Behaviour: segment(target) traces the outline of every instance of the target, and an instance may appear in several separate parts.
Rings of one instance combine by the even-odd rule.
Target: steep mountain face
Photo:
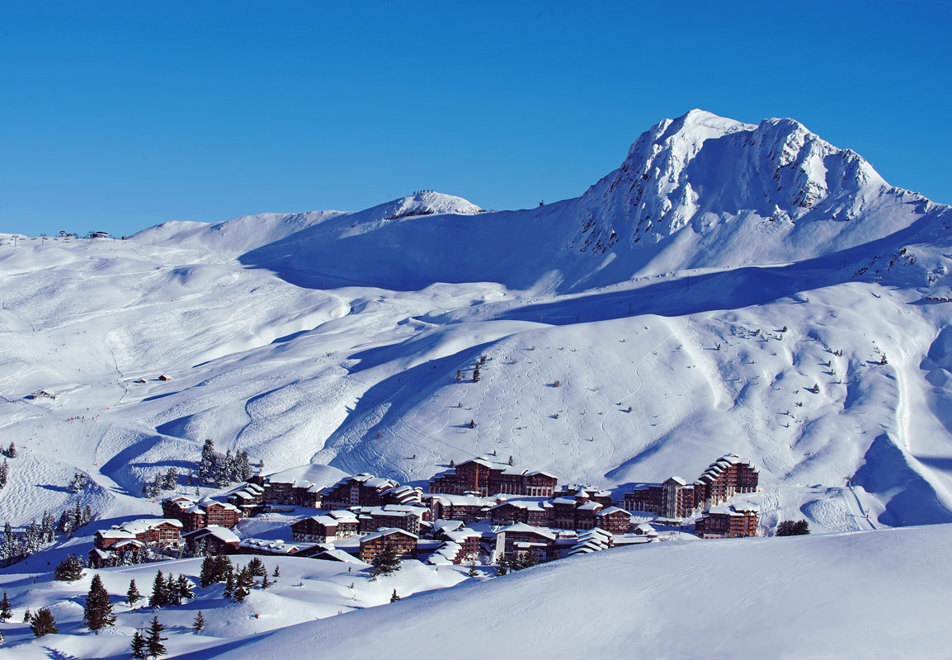
[[[461,198],[425,190],[363,211],[251,215],[217,224],[165,223],[125,241],[0,240],[0,431],[24,448],[0,504],[0,517],[19,524],[79,497],[56,487],[78,469],[91,475],[97,512],[149,512],[150,503],[138,497],[143,482],[173,465],[184,473],[209,436],[220,449],[246,449],[270,471],[317,474],[309,465],[372,471],[405,480],[424,479],[452,459],[493,451],[566,478],[617,487],[679,474],[690,479],[728,450],[750,458],[762,469],[765,530],[784,517],[807,515],[821,531],[952,520],[952,374],[950,363],[952,209],[887,185],[859,155],[835,148],[790,119],[766,120],[755,126],[694,111],[651,128],[634,143],[622,165],[577,198],[527,210],[489,213]],[[480,355],[486,358],[478,384],[469,376]],[[58,398],[28,398],[42,388]]]

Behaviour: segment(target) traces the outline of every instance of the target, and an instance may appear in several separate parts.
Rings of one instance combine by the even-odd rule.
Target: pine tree
[[[55,519],[52,513],[44,511],[41,522],[41,533],[43,540],[43,542],[48,543],[55,540]]]
[[[93,579],[85,602],[83,621],[96,635],[101,628],[114,625],[116,618],[113,613],[109,595],[105,589],[99,574],[96,574]]]
[[[15,444],[12,440],[6,453],[7,457],[12,458],[16,458],[17,452]]]
[[[228,598],[232,598],[234,595],[236,587],[236,582],[234,573],[235,572],[231,571],[227,573],[225,583],[225,588],[223,594],[224,597]]]
[[[209,483],[216,481],[216,476],[217,455],[214,448],[214,442],[210,439],[206,439],[204,443],[198,468],[198,477],[202,482]]]
[[[8,479],[9,467],[8,463],[5,458],[3,462],[0,466],[0,490],[7,484]]]
[[[480,378],[480,370],[478,365],[477,364],[474,368],[472,376],[472,382],[475,383],[479,382]]]
[[[130,582],[129,587],[126,594],[128,603],[130,607],[134,607],[135,605],[142,597],[138,590],[134,578]]]
[[[2,599],[0,599],[0,622],[5,622],[12,618],[12,614],[11,605],[8,599],[6,591],[5,593],[4,591]]]
[[[263,562],[260,558],[256,557],[250,560],[247,566],[252,575],[256,577],[260,577],[265,576],[267,572]]]
[[[32,615],[30,621],[30,627],[32,631],[37,638],[50,634],[55,634],[59,632],[52,612],[47,608],[42,608]]]
[[[196,633],[200,633],[204,630],[206,623],[204,616],[201,610],[197,613],[192,625],[193,629]]]
[[[396,602],[400,600],[400,596],[397,593],[396,589],[394,587],[390,600],[391,603]]]
[[[278,577],[280,576],[280,569],[279,565],[275,565],[275,567],[273,573],[273,577],[277,578]]]
[[[471,562],[469,566],[468,577],[472,578],[478,576],[478,573],[476,569],[476,565],[475,562]]]
[[[397,571],[400,569],[402,558],[391,543],[386,543],[382,551],[375,556],[372,561],[372,574],[375,578],[378,575],[388,575]]]
[[[506,575],[510,570],[510,563],[508,559],[504,556],[498,560],[497,567],[497,575]]]
[[[72,555],[67,555],[54,570],[54,578],[59,581],[74,581],[80,579],[83,573],[83,569],[82,565],[78,559]]]
[[[167,652],[163,643],[167,638],[161,636],[161,633],[165,628],[159,621],[157,616],[154,616],[151,622],[149,632],[146,640],[146,648],[149,656],[155,658],[166,654]]]
[[[462,381],[462,374],[461,370],[457,370],[456,374],[455,381],[458,382]]]
[[[177,594],[177,598],[180,600],[189,600],[195,598],[195,595],[193,591],[194,585],[186,575],[179,575],[176,581],[176,585],[175,586]]]
[[[28,607],[24,613],[23,622],[26,623],[30,623],[32,619],[32,615],[31,611]]]
[[[2,542],[0,542],[0,563],[7,565],[16,561],[16,538],[9,521],[4,524],[4,533]]]
[[[167,585],[163,574],[161,570],[158,570],[154,582],[149,604],[153,608],[158,608],[166,605],[168,601]]]
[[[476,424],[474,420],[472,418],[468,424],[468,428],[473,429],[476,427]]]
[[[254,575],[246,566],[239,571],[236,579],[232,597],[235,602],[242,602],[250,592],[254,585]]]
[[[148,658],[147,651],[147,644],[145,636],[138,630],[134,634],[131,643],[132,656],[138,660],[144,660]]]
[[[265,590],[273,584],[269,579],[269,578],[266,572],[265,575],[264,575],[260,586],[262,590]]]
[[[215,570],[215,559],[207,555],[203,560],[200,571],[200,585],[202,588],[206,588],[216,581]]]
[[[41,549],[42,541],[40,528],[35,521],[31,521],[24,534],[23,540],[25,545],[26,554],[31,555],[37,552]]]
[[[173,466],[168,468],[167,472],[163,475],[161,486],[163,490],[174,490],[177,485],[177,469]]]

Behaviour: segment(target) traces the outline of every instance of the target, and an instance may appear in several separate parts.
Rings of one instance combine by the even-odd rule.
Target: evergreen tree
[[[266,572],[265,575],[264,575],[260,586],[262,590],[265,590],[273,584],[269,579],[269,578]]]
[[[11,442],[6,453],[7,457],[12,458],[16,458],[17,452],[15,444],[11,440]]]
[[[469,566],[468,575],[469,578],[477,577],[478,575],[475,562],[471,562]]]
[[[0,599],[0,622],[5,622],[12,618],[12,614],[11,605],[8,599],[6,591],[5,593],[4,591],[2,599]]]
[[[8,565],[16,560],[16,538],[9,521],[4,524],[4,533],[2,541],[0,544],[0,562],[4,565]]]
[[[225,588],[223,594],[224,597],[228,598],[232,598],[234,595],[236,587],[236,583],[235,576],[233,571],[227,573],[225,583]]]
[[[472,376],[472,382],[475,383],[479,382],[480,378],[480,372],[479,365],[475,365]]]
[[[46,543],[53,542],[55,538],[56,521],[52,513],[44,511],[41,522],[41,533],[43,542]]]
[[[54,570],[54,578],[59,581],[74,581],[80,579],[83,573],[83,568],[80,560],[72,555],[67,555]]]
[[[214,442],[210,439],[206,439],[204,443],[198,468],[198,477],[202,482],[209,483],[216,481],[217,455],[214,448]]]
[[[204,630],[206,623],[204,616],[201,610],[199,610],[193,622],[193,629],[196,633],[200,633]]]
[[[260,558],[255,557],[249,561],[247,568],[254,577],[261,577],[265,576],[267,572],[263,562]]]
[[[203,560],[200,571],[200,585],[202,588],[206,588],[217,581],[215,573],[215,565],[216,561],[213,557],[206,556]]]
[[[101,628],[114,625],[116,618],[113,613],[109,595],[105,589],[99,574],[96,574],[93,579],[85,602],[83,621],[96,635]]]
[[[462,374],[461,370],[457,370],[456,374],[455,381],[458,382],[462,381]]]
[[[242,602],[250,592],[254,585],[254,575],[250,569],[246,566],[239,571],[236,579],[232,597],[235,602]]]
[[[128,603],[130,607],[134,607],[135,605],[142,597],[138,590],[134,578],[130,582],[129,587],[126,594]]]
[[[806,520],[792,521],[794,520],[784,520],[779,524],[776,532],[776,536],[783,536],[806,535],[810,533],[809,526]]]
[[[25,547],[26,554],[31,555],[37,552],[41,549],[42,541],[40,528],[35,521],[31,521],[24,534],[23,540]]]
[[[390,600],[391,603],[396,602],[400,600],[400,596],[397,593],[396,589],[394,587]]]
[[[474,429],[476,426],[475,420],[471,419],[467,426],[469,427],[467,428]]]
[[[161,570],[158,570],[154,582],[149,604],[153,608],[158,608],[164,606],[168,603],[167,583]]]
[[[279,565],[275,565],[275,567],[272,575],[276,578],[280,576],[280,569]]]
[[[154,616],[151,622],[149,632],[146,638],[146,648],[149,656],[156,658],[166,654],[167,652],[163,643],[167,638],[161,636],[161,632],[166,628],[159,622],[158,617]]]
[[[168,605],[179,605],[181,601],[179,597],[177,583],[175,578],[170,572],[166,579],[165,585],[166,603]]]
[[[7,484],[8,478],[9,468],[8,463],[5,458],[3,462],[0,466],[0,490]]]
[[[194,585],[186,575],[179,575],[176,581],[176,586],[177,598],[180,600],[189,600],[195,598],[195,595],[193,591]]]
[[[138,630],[134,634],[131,643],[132,656],[138,660],[144,660],[148,658],[147,651],[147,644],[145,636]]]
[[[375,577],[378,575],[388,575],[397,571],[400,569],[402,559],[400,555],[392,544],[386,543],[382,551],[375,556],[372,561],[372,569],[371,573]]]
[[[161,486],[163,490],[175,490],[177,483],[177,470],[174,466],[168,468],[168,470],[163,477]]]
[[[32,631],[37,638],[50,634],[55,634],[59,632],[52,612],[47,608],[42,608],[32,615],[30,621],[30,627]]]
[[[497,567],[497,575],[506,575],[510,570],[510,563],[508,559],[504,556],[498,560]]]
[[[24,613],[23,622],[26,623],[30,623],[32,619],[32,614],[29,608],[27,608]]]

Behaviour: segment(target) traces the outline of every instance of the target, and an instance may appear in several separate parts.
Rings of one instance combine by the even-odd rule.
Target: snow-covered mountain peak
[[[788,231],[800,218],[852,220],[889,187],[870,164],[853,151],[838,149],[810,131],[800,122],[787,118],[767,118],[755,126],[695,109],[676,119],[665,119],[647,131],[632,145],[622,166],[599,181],[580,198],[580,230],[568,245],[601,255],[619,243],[632,246],[656,243],[691,226],[698,235],[738,217],[787,222]]]
[[[370,208],[358,214],[374,220],[382,219],[387,220],[415,216],[448,214],[469,215],[481,213],[482,209],[464,198],[437,192],[432,190],[423,190]]]

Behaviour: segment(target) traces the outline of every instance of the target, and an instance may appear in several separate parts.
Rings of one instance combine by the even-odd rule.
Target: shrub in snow
[[[799,520],[800,521],[786,520],[782,521],[778,526],[776,533],[776,536],[806,535],[810,533],[809,527],[807,521],[803,519]]]
[[[51,611],[47,608],[42,608],[31,616],[30,627],[36,638],[51,634],[55,634],[59,632],[55,619]]]

